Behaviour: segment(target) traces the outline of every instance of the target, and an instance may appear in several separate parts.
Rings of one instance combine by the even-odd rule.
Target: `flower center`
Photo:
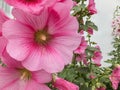
[[[20,73],[20,79],[25,80],[29,80],[30,79],[32,75],[31,76],[31,72],[26,69],[18,69]]]
[[[48,43],[47,42],[51,39],[51,35],[46,32],[48,31],[42,30],[41,31],[37,31],[34,35],[34,39],[36,43],[44,45]]]

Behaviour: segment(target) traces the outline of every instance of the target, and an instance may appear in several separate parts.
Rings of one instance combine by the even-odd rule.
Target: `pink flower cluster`
[[[113,33],[113,35],[118,36],[120,36],[120,16],[119,16],[115,18],[112,23]]]
[[[112,72],[111,76],[109,78],[112,83],[112,86],[114,90],[117,90],[118,86],[120,82],[120,65],[117,65]]]
[[[84,37],[85,36],[82,36],[81,41],[81,43],[80,43],[78,48],[74,50],[74,53],[78,55],[77,56],[76,60],[82,62],[86,65],[90,64],[89,63],[87,60],[86,50],[88,46],[88,44]],[[95,46],[96,49],[93,53],[93,54],[92,58],[91,58],[94,64],[98,66],[101,66],[102,52],[101,54],[100,47],[99,46]]]
[[[70,10],[74,4],[73,0],[5,0],[8,4],[13,6],[12,14],[14,18],[15,19],[10,19],[10,18],[6,16],[2,10],[0,10],[0,57],[2,61],[6,66],[4,67],[0,66],[0,90],[50,90],[50,89],[45,83],[51,82],[52,78],[52,73],[56,73],[62,71],[65,65],[71,63],[73,52],[74,49],[78,46],[81,41],[81,37],[77,32],[79,26],[76,18],[70,15]],[[70,83],[70,84],[63,80],[62,83],[65,83],[65,88],[69,85],[70,89],[66,89],[61,88],[57,87],[61,84],[56,80],[55,82],[55,86],[60,90],[71,90],[71,88],[73,88],[72,90],[79,90],[77,86]]]

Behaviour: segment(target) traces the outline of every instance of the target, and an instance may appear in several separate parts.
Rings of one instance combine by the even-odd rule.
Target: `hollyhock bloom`
[[[79,90],[79,87],[76,85],[61,78],[56,78],[55,82],[53,83],[54,87],[58,89],[59,90]]]
[[[5,0],[7,4],[8,4],[15,7],[26,11],[31,12],[35,14],[41,13],[40,12],[43,8],[52,6],[56,1],[57,0]]]
[[[93,35],[93,30],[94,29],[90,28],[86,31],[90,34]]]
[[[89,0],[88,9],[89,13],[92,15],[97,13],[97,11],[95,7],[95,3],[94,0]]]
[[[8,20],[10,19],[4,14],[4,13],[0,8],[0,58],[1,56],[1,55],[7,43],[7,39],[6,41],[5,37],[2,36],[2,27],[3,23],[7,21]]]
[[[79,54],[84,53],[86,48],[87,48],[88,44],[87,46],[87,42],[83,36],[81,39],[81,42],[79,46],[75,51],[74,49],[74,53]]]
[[[118,85],[120,82],[120,65],[116,66],[116,67],[112,72],[111,76],[109,78],[112,83],[112,86],[114,90],[117,90],[118,86]]]
[[[16,61],[7,54],[7,52],[4,52],[3,55],[2,59],[3,61],[7,66],[5,67],[0,67],[0,90],[49,90],[51,89],[44,84],[45,83],[46,83],[50,82],[52,77],[51,78],[51,74],[48,73],[43,70],[36,71],[32,72],[28,70],[23,67],[22,66],[20,62]]]
[[[96,65],[101,66],[101,62],[100,64],[102,58],[102,54],[100,50],[100,47],[98,46],[96,46],[96,49],[98,50],[94,51],[94,54],[92,58],[93,61]]]
[[[76,57],[76,59],[78,62],[82,62],[86,65],[88,65],[87,59],[86,58],[86,54],[84,53],[80,54]]]
[[[100,88],[95,89],[97,90],[106,90],[106,88],[104,87],[100,87]]]
[[[52,73],[54,72],[58,72],[62,70],[66,64],[70,63],[72,59],[73,50],[79,45],[79,40],[80,42],[81,38],[77,32],[78,28],[78,23],[75,17],[70,16],[68,8],[65,8],[64,4],[63,4],[56,5],[56,8],[59,8],[57,13],[53,10],[50,12],[46,9],[43,10],[40,15],[33,15],[27,12],[25,12],[19,9],[14,9],[13,11],[13,15],[14,15],[16,19],[14,20],[10,20],[4,23],[3,28],[3,34],[8,40],[9,41],[6,48],[10,56],[19,61],[21,61],[23,66],[32,71],[43,69],[47,71]],[[57,14],[60,13],[59,15]]]

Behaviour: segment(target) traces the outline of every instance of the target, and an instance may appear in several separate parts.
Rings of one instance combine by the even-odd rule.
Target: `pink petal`
[[[49,29],[49,33],[53,34],[54,37],[52,41],[51,42],[51,46],[54,46],[55,49],[61,53],[63,60],[64,58],[64,63],[67,64],[71,62],[72,58],[72,54],[73,50],[75,50],[78,46],[81,41],[81,36],[77,33],[78,27],[78,23],[76,19],[70,16],[68,17],[63,21],[63,20],[58,21],[60,22],[58,23],[53,27],[55,28]]]
[[[64,22],[68,17],[70,14],[69,8],[67,8],[65,4],[61,3],[57,3],[53,8],[52,6],[52,12],[51,10],[49,18],[48,22],[49,20],[48,25],[49,29],[52,30],[52,29],[55,30],[53,29],[57,22],[58,23],[58,21],[62,20],[60,21],[65,20],[61,23],[65,23]],[[65,12],[64,13],[64,11],[65,11]],[[58,24],[58,25],[59,25],[60,24]]]
[[[48,72],[53,73],[54,72],[58,72],[62,70],[64,66],[63,60],[61,58],[58,53],[57,51],[56,53],[56,51],[52,49],[48,46],[47,49],[43,48],[39,49],[41,48],[37,48],[33,49],[33,50],[26,60],[22,62],[23,66],[32,71],[34,71],[38,70],[43,69]]]
[[[46,10],[46,9],[42,11],[39,15],[34,15],[23,11],[19,9],[13,9],[13,12],[12,12],[15,18],[21,22],[23,22],[23,23],[28,25],[32,27],[33,29],[34,27],[34,30],[37,30],[35,31],[40,30],[44,29],[44,28],[46,25],[48,17],[48,10]]]
[[[3,35],[8,39],[9,43],[7,45],[7,51],[10,55],[12,57],[20,61],[21,61],[27,57],[29,53],[31,46],[30,46],[33,41],[33,32],[30,28],[19,22],[17,22],[13,20],[8,20],[10,21],[6,21],[3,25]]]
[[[7,39],[6,38],[2,36],[1,38],[0,36],[0,58],[7,44]]]
[[[15,80],[11,83],[2,89],[0,90],[27,90],[25,88],[27,83],[25,81],[18,79],[16,80]]]
[[[32,73],[32,78],[36,81],[40,83],[47,83],[51,81],[52,79],[52,74],[48,73],[43,70],[38,70],[40,71],[36,71]]]
[[[3,63],[7,65],[7,67],[10,67],[13,68],[11,67],[16,68],[23,68],[20,62],[17,61],[11,57],[9,55],[6,51],[5,49],[2,55],[2,58],[1,59]]]
[[[10,19],[4,14],[4,13],[0,8],[0,33],[2,29],[2,24],[6,21]]]
[[[36,82],[33,80],[29,80],[26,86],[25,90],[50,90],[50,88],[43,84],[40,84]]]
[[[74,4],[72,0],[57,0],[60,1],[60,2],[65,4],[71,9],[72,8]]]
[[[1,88],[5,88],[17,81],[19,77],[19,73],[14,69],[10,68],[3,67],[5,68],[1,67],[0,68],[0,90],[6,90]],[[10,89],[9,88],[9,90],[10,90]]]

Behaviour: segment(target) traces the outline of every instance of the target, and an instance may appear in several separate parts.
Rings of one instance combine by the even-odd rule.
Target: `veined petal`
[[[63,61],[59,55],[58,52],[57,52],[53,49],[51,49],[53,48],[48,46],[45,48],[41,48],[43,49],[38,48],[34,49],[33,50],[26,60],[25,60],[22,62],[23,66],[32,71],[34,71],[38,70],[43,69],[48,72],[50,73],[62,71],[64,67],[64,65]]]
[[[0,90],[6,90],[6,89],[3,89],[14,83],[15,82],[19,79],[19,73],[17,73],[17,71],[15,69],[12,69],[12,68],[0,67]],[[8,90],[8,89],[7,89]]]
[[[8,53],[9,53],[10,56],[17,60],[21,61],[25,59],[28,55],[31,47],[31,43],[33,42],[33,34],[34,36],[33,30],[29,27],[28,27],[21,23],[13,20],[8,20],[10,21],[6,21],[3,25],[3,34],[8,40],[9,41],[7,45],[7,49],[6,47]]]
[[[48,10],[46,10],[46,9],[42,11],[39,15],[34,15],[30,13],[22,11],[22,10],[15,8],[15,10],[14,8],[12,12],[14,16],[18,21],[19,21],[28,25],[33,28],[33,29],[37,31],[38,30],[44,29],[44,28],[46,25],[48,17]]]

